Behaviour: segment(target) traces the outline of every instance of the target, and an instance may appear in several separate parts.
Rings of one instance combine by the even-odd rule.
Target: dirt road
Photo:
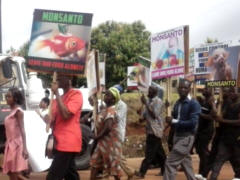
[[[233,172],[230,164],[229,163],[225,163],[224,167],[223,167],[220,175],[218,180],[229,180],[233,179]],[[163,177],[155,176],[159,171],[159,169],[154,169],[148,171],[146,176],[145,177],[146,180],[161,180],[162,178]],[[130,158],[132,159],[128,159],[128,164],[132,167],[136,169],[138,169],[141,163],[142,159],[143,158]],[[31,180],[45,180],[46,175],[45,171],[44,173],[32,173],[30,177]],[[82,180],[88,180],[89,178],[89,174],[90,174],[89,170],[85,170],[87,171],[79,171],[79,172],[81,179]],[[197,155],[192,155],[194,167],[195,172],[197,172],[198,167],[198,163],[199,161]],[[185,180],[186,178],[183,172],[178,172],[176,180]],[[9,178],[1,173],[0,174],[0,180],[6,180]],[[125,175],[120,179],[125,180],[128,178]],[[113,180],[113,178],[109,178],[112,180]]]

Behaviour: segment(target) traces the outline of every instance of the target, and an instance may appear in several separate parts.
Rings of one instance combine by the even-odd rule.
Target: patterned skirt
[[[106,136],[99,140],[96,148],[91,158],[91,165],[92,167],[97,169],[101,169],[109,175],[121,177],[121,169],[120,164],[122,152],[121,142],[120,142],[119,138],[118,138]]]

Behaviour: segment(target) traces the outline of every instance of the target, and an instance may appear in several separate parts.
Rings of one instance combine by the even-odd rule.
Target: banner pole
[[[48,108],[48,110],[49,122],[47,122],[46,127],[46,132],[48,133],[51,126],[52,121],[53,123],[52,116],[52,107],[53,99],[54,95],[52,91],[50,98],[50,104]],[[54,72],[53,74],[53,78],[52,83],[57,83],[57,72]]]
[[[171,97],[170,92],[171,94],[171,77],[168,77],[167,80],[167,100],[168,104],[167,109],[167,116],[171,116],[171,104],[170,106]]]
[[[217,113],[220,117],[221,115],[222,108],[223,98],[223,91],[222,87],[220,87],[219,92],[219,101],[217,111]]]
[[[193,98],[196,99],[196,95],[197,91],[196,82],[194,80],[193,85]]]
[[[93,97],[94,99],[94,108],[93,115],[95,127],[94,128],[95,135],[97,135],[97,128],[96,130],[97,119],[98,117],[97,116],[99,112],[98,111],[98,96],[100,91],[100,87],[99,72],[99,52],[98,50],[94,50],[95,65],[96,79],[97,87],[97,91],[94,95]]]

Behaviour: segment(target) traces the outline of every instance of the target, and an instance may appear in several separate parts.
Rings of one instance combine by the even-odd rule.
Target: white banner
[[[138,67],[136,66],[129,66],[127,70],[128,70],[127,75],[128,75],[127,84],[128,87],[137,87],[137,79]]]
[[[89,91],[89,97],[95,93],[97,92],[97,87],[96,74],[95,59],[95,55],[93,50],[89,55],[86,67],[87,68],[86,71],[87,84]]]
[[[184,74],[184,26],[160,33],[154,34],[151,37],[151,51],[152,71],[152,79],[159,79]]]

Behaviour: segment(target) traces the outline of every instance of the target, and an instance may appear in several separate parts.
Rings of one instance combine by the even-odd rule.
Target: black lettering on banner
[[[201,58],[200,60],[199,58],[199,63],[204,63],[208,61],[208,58]]]
[[[196,68],[196,73],[203,73],[207,72],[207,67],[198,67],[200,68]]]
[[[219,48],[224,48],[222,49],[228,48],[228,44],[220,44],[222,45],[218,45],[209,47],[209,51],[212,51]]]
[[[197,48],[196,47],[195,52],[201,52],[208,51],[208,47],[203,47],[201,48]]]

